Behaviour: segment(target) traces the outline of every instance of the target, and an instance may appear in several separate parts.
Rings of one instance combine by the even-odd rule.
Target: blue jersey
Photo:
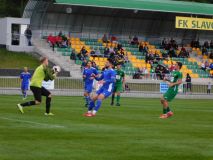
[[[115,70],[111,69],[105,69],[107,70],[103,71],[102,75],[100,76],[102,77],[96,78],[99,82],[101,80],[105,81],[105,82],[102,87],[106,89],[110,87],[110,88],[113,87],[116,81],[116,74]]]
[[[93,74],[95,75],[99,74],[98,73],[97,69],[96,69],[92,67],[90,68],[85,68],[83,72],[83,75],[87,77],[84,78],[84,81],[85,85],[92,85],[94,80],[95,79],[91,79]]]
[[[31,74],[28,72],[22,72],[20,76],[20,79],[22,79],[22,87],[24,85],[28,86],[31,78]]]

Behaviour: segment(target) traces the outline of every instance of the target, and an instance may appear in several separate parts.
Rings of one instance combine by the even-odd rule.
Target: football
[[[61,70],[60,66],[53,66],[53,68],[54,72],[58,72],[58,74]]]

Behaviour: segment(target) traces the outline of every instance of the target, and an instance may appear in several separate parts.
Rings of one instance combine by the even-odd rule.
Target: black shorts
[[[42,96],[46,96],[47,97],[51,94],[47,89],[43,87],[39,88],[39,87],[30,86],[30,88],[33,93],[34,97],[36,101],[41,102],[42,100]]]

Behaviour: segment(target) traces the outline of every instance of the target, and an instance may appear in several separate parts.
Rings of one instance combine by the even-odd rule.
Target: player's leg
[[[85,107],[89,107],[90,102],[91,98],[90,100],[90,94],[92,91],[92,87],[93,89],[92,85],[93,84],[85,86],[84,96],[85,100]]]
[[[115,105],[114,104],[115,94],[115,92],[112,93],[111,102],[111,106]]]
[[[120,91],[117,92],[116,102],[116,106],[120,106],[120,94],[121,96]]]
[[[121,92],[123,91],[123,87],[122,84],[119,84],[117,87],[116,94],[117,92],[116,102],[117,100],[116,106],[120,106],[120,105]]]
[[[115,105],[114,104],[114,101],[117,88],[116,84],[114,87],[114,89],[112,95],[111,102],[111,106]]]
[[[87,113],[84,114],[84,116],[88,117],[92,117],[93,116],[92,113],[93,108],[95,108],[95,103],[98,97],[98,94],[97,94],[93,95],[93,96],[90,101]]]
[[[51,115],[50,116],[54,115],[54,114],[50,112],[51,106],[52,94],[51,96],[50,90],[49,92],[46,88],[42,87],[41,90],[42,97],[43,96],[47,97],[46,98],[46,110],[45,115],[49,115],[47,116]]]
[[[24,113],[24,112],[23,108],[26,107],[32,106],[35,105],[39,105],[41,102],[41,88],[35,87],[30,87],[32,92],[33,92],[34,98],[36,100],[32,101],[29,101],[21,104],[17,104],[17,106],[20,112],[23,113]]]
[[[102,104],[102,102],[105,98],[105,95],[104,94],[100,94],[99,96],[98,94],[97,101],[96,105],[92,113],[93,115],[94,117],[100,108]]]

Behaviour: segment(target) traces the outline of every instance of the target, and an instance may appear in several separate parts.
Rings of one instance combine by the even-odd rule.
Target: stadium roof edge
[[[124,9],[138,10],[147,11],[155,11],[162,12],[179,13],[190,14],[201,15],[205,15],[212,16],[213,14],[213,4],[209,4],[192,2],[175,1],[169,0],[124,0],[126,1],[120,0],[115,1],[113,0],[89,0],[91,1],[85,0],[55,0],[56,4],[71,5],[79,6],[98,7],[103,8]]]

